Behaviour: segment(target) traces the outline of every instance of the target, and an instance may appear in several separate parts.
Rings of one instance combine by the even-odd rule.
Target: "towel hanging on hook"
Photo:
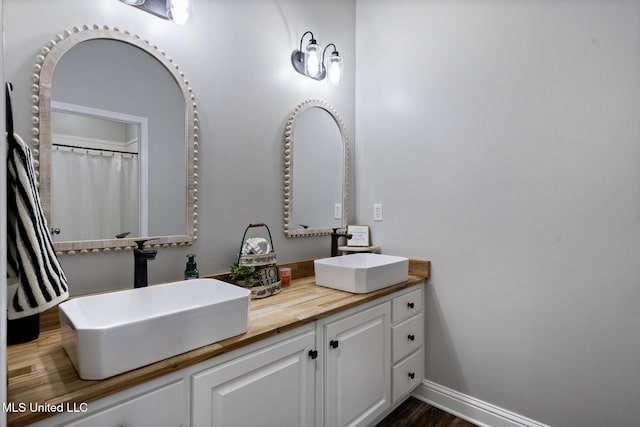
[[[52,240],[40,201],[30,148],[14,130],[10,93],[12,89],[11,83],[6,82],[7,138],[8,143],[7,160],[7,270],[13,276],[18,277],[18,288],[13,296],[8,296],[8,320],[20,319],[39,313],[60,303],[68,297],[68,282],[56,255]]]

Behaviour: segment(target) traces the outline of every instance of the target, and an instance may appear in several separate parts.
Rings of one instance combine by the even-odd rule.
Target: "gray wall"
[[[15,83],[17,129],[23,135],[29,135],[30,123],[31,70],[40,48],[57,34],[73,27],[93,24],[115,26],[141,36],[167,53],[185,74],[196,95],[200,122],[199,214],[198,240],[192,248],[161,249],[155,261],[149,262],[149,279],[151,283],[164,282],[182,278],[187,253],[196,252],[201,275],[225,271],[235,259],[245,227],[252,222],[265,222],[270,226],[279,263],[328,256],[330,244],[328,237],[288,240],[284,237],[282,213],[283,178],[282,174],[284,126],[291,110],[302,101],[309,98],[321,99],[334,106],[345,121],[351,141],[354,141],[355,5],[354,1],[271,0],[193,0],[194,19],[189,25],[181,26],[162,20],[115,0],[5,0],[6,50],[6,78]],[[72,294],[131,286],[133,279],[133,262],[131,253],[63,256],[61,262],[69,278]],[[298,45],[300,37],[306,30],[312,30],[320,44],[336,43],[345,62],[345,85],[335,88],[296,74],[290,63],[290,54]]]
[[[640,142],[640,1],[502,1],[498,0],[428,1],[357,0],[357,169],[359,221],[372,224],[372,234],[385,252],[432,259],[433,273],[427,293],[426,375],[429,380],[552,426],[629,426],[638,424],[637,407],[640,397]],[[372,222],[372,203],[384,203],[384,222]]]

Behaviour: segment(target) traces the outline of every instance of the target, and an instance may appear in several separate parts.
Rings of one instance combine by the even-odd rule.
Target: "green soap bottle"
[[[187,256],[188,260],[186,266],[186,268],[184,274],[184,279],[186,280],[195,279],[199,278],[199,273],[195,259],[196,255],[194,254],[188,254]]]

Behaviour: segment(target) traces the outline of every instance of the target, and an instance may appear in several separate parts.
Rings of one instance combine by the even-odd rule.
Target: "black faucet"
[[[143,240],[136,240],[138,247],[133,249],[134,259],[134,288],[144,287],[148,286],[147,265],[147,260],[154,260],[157,253],[157,250],[144,249],[144,244],[148,239]]]
[[[331,234],[331,257],[334,257],[339,255],[338,248],[338,242],[340,237],[347,237],[345,238],[350,239],[352,238],[352,234],[344,233],[338,233],[338,228],[333,228],[333,232]]]

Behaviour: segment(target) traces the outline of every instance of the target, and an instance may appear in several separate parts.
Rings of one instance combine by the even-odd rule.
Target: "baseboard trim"
[[[423,380],[422,384],[413,392],[412,396],[463,419],[482,427],[550,427],[546,425],[491,404],[427,380]]]

